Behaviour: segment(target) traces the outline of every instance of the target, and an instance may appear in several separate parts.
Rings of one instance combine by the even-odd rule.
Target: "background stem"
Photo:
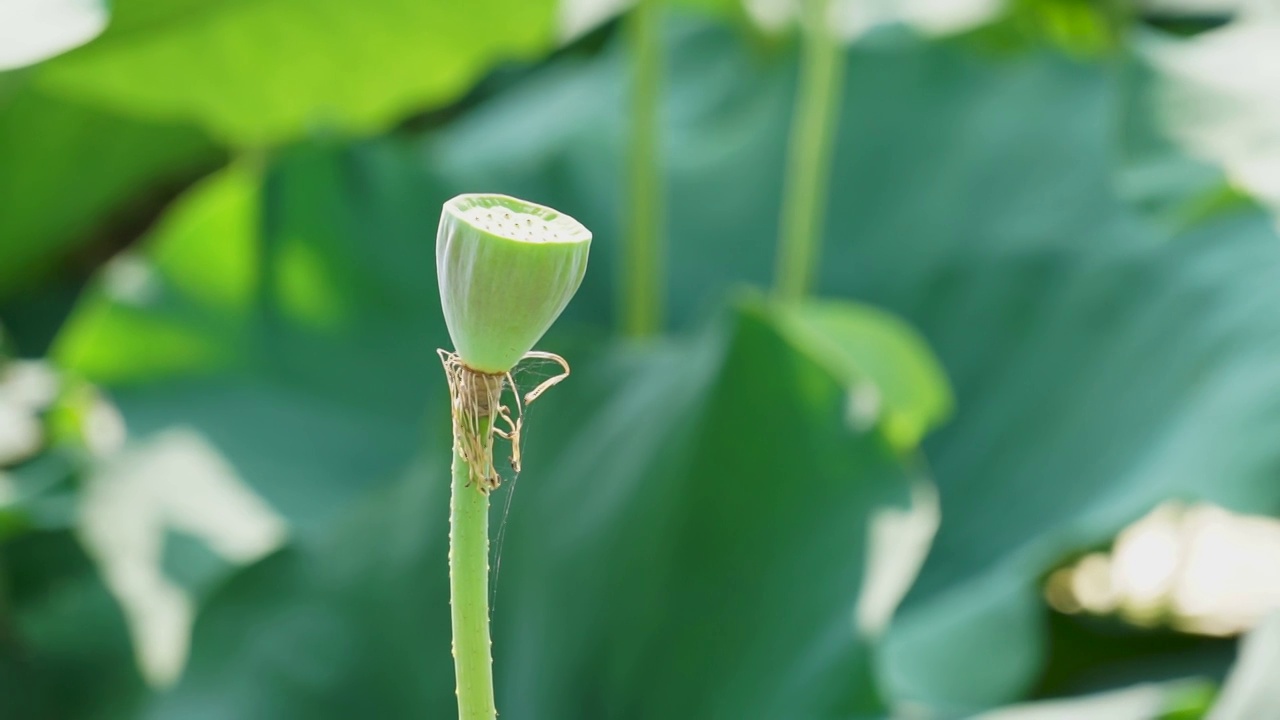
[[[470,484],[470,467],[461,456],[455,440],[453,456],[450,546],[450,586],[456,685],[460,720],[492,720],[496,715],[493,685],[488,599],[488,519],[489,497]]]
[[[663,308],[661,227],[663,223],[662,191],[659,164],[659,96],[661,69],[658,0],[640,0],[625,20],[632,64],[631,105],[631,132],[628,150],[627,207],[628,217],[622,262],[621,302],[624,334],[630,337],[647,337],[658,333],[662,322]]]
[[[774,293],[781,299],[792,300],[802,298],[811,291],[829,190],[830,162],[842,87],[843,61],[838,40],[830,30],[827,15],[829,0],[804,0],[803,39],[799,81],[789,143],[787,174],[785,178]]]
[[[0,554],[0,647],[9,644],[14,638],[9,592],[8,569],[5,563],[3,554]],[[0,544],[0,552],[4,545]]]

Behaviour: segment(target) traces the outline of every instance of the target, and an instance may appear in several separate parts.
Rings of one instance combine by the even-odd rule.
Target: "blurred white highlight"
[[[916,480],[911,487],[911,505],[908,509],[888,508],[877,511],[870,521],[866,568],[856,610],[856,627],[865,638],[878,638],[888,626],[896,609],[914,582],[927,556],[940,522],[940,504],[936,488],[928,480]]]
[[[164,687],[179,678],[188,653],[194,606],[186,591],[163,575],[162,564],[166,532],[172,528],[200,539],[224,559],[240,564],[250,563],[282,545],[286,532],[285,522],[238,478],[234,471],[197,432],[173,428],[107,459],[89,480],[84,492],[78,530],[82,541],[101,570],[106,583],[124,609],[141,672],[152,686]]]
[[[1003,9],[1003,0],[831,0],[831,25],[839,36],[852,41],[879,27],[903,23],[928,36],[941,36],[965,31],[992,21]]]
[[[853,41],[878,28],[901,24],[930,36],[940,36],[966,31],[994,20],[1004,10],[1004,0],[831,0],[829,10],[829,26],[837,36],[847,41]],[[763,28],[776,31],[794,23],[799,16],[801,0],[744,0],[745,8],[755,23]]]
[[[103,268],[101,274],[104,292],[111,299],[126,305],[143,306],[149,304],[155,300],[161,290],[154,270],[148,261],[140,256],[129,254],[121,254],[107,263]]]
[[[1107,578],[1117,599],[1123,598],[1129,608],[1145,613],[1157,611],[1174,589],[1180,562],[1186,548],[1179,520],[1182,510],[1176,506],[1170,505],[1159,508],[1122,532],[1118,538]]]
[[[45,363],[38,361],[13,361],[0,366],[0,466],[17,463],[36,453],[44,442],[44,430],[38,414],[56,398],[59,385],[56,373]]]
[[[8,403],[35,411],[41,410],[49,406],[56,399],[59,389],[59,382],[57,374],[46,362],[35,360],[17,360],[5,364],[0,372],[0,403]]]
[[[1221,691],[1217,701],[1206,720],[1255,720],[1275,717],[1280,707],[1280,683],[1275,681],[1280,675],[1280,613],[1271,615],[1242,642],[1239,656]]]
[[[1222,27],[1188,38],[1174,38],[1149,33],[1140,37],[1139,49],[1161,76],[1157,93],[1160,121],[1171,137],[1196,158],[1221,166],[1231,183],[1253,195],[1280,217],[1280,3],[1270,0],[1243,3],[1238,19]]]
[[[636,0],[562,0],[559,4],[559,36],[562,43],[567,43],[595,29],[614,17],[623,13],[635,4]]]
[[[861,381],[855,383],[847,395],[845,414],[847,424],[856,432],[865,432],[870,430],[880,421],[883,409],[883,399],[881,391],[874,383]]]
[[[101,0],[0,0],[0,71],[31,65],[88,42],[104,30],[108,21],[108,13]]]
[[[1079,606],[1092,608],[1094,612],[1109,612],[1115,609],[1120,599],[1111,582],[1112,565],[1109,557],[1098,552],[1085,557],[1077,565],[1071,578],[1070,590]]]
[[[1004,10],[1006,0],[830,0],[829,24],[832,30],[842,39],[853,41],[880,27],[901,24],[911,27],[925,35],[940,36],[966,31],[992,21]],[[561,42],[568,42],[594,29],[630,8],[637,0],[561,0],[559,21]],[[795,23],[799,16],[801,0],[738,0],[754,24],[767,31],[778,32]]]
[[[1254,0],[1140,0],[1137,4],[1137,8],[1144,12],[1157,13],[1176,16],[1205,16],[1232,15],[1250,5]]]
[[[0,402],[0,466],[15,464],[29,457],[38,451],[43,441],[43,432],[40,421],[30,410],[7,403]]]
[[[127,427],[121,414],[115,406],[98,392],[95,392],[85,411],[82,428],[84,443],[91,454],[96,457],[105,458],[119,451],[124,446],[127,439]]]
[[[1280,519],[1237,514],[1209,504],[1188,506],[1168,502],[1121,532],[1110,555],[1096,552],[1050,576],[1045,592],[1049,603],[1062,612],[1118,613],[1137,624],[1168,623],[1181,630],[1210,635],[1232,635],[1251,629],[1280,606]]]

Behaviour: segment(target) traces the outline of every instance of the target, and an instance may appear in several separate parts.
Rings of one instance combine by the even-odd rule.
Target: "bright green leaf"
[[[259,176],[251,167],[240,163],[195,186],[143,241],[144,252],[115,259],[107,265],[95,286],[83,298],[58,337],[53,353],[61,365],[95,382],[112,384],[208,370],[232,364],[237,356],[243,325],[258,283],[256,247]]]
[[[146,316],[131,309],[101,301],[82,307],[68,322],[54,351],[60,365],[97,382],[120,383],[193,372],[226,365],[230,362],[229,349],[218,340],[164,320]]]
[[[216,0],[182,12],[161,10],[170,0],[121,0],[115,4],[116,23],[95,42],[45,64],[37,75],[42,88],[119,112],[144,118],[193,122],[237,146],[273,143],[327,129],[348,133],[368,133],[383,129],[413,112],[446,104],[461,95],[498,62],[537,56],[551,47],[555,5],[548,0],[476,0],[464,3],[382,0],[354,3],[343,0]]]
[[[211,312],[233,316],[244,316],[249,310],[261,278],[259,231],[261,179],[259,170],[248,162],[240,162],[196,185],[173,206],[144,242],[146,253],[173,289]]]
[[[944,372],[923,339],[905,323],[890,314],[867,306],[841,301],[808,301],[793,305],[780,305],[772,309],[780,330],[798,350],[807,354],[834,375],[850,392],[850,412],[855,423],[861,422],[859,415],[877,419],[882,416],[888,437],[903,451],[915,448],[927,431],[939,424],[951,412],[952,400]]]
[[[303,235],[267,240],[263,224],[263,171],[256,162],[239,161],[195,186],[176,203],[141,244],[141,250],[116,259],[104,267],[100,279],[79,304],[59,336],[54,352],[63,366],[99,383],[113,384],[220,369],[252,360],[246,343],[254,313],[276,305],[284,317],[314,327],[335,328],[345,312],[327,265]],[[263,292],[264,281],[272,289]]]

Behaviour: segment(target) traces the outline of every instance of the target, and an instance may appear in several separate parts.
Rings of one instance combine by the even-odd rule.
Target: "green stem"
[[[470,483],[470,467],[461,456],[455,440],[453,457],[450,547],[450,584],[456,687],[460,720],[493,720],[497,714],[494,698],[488,599],[488,519],[489,497]]]
[[[775,287],[776,296],[786,300],[800,299],[810,292],[816,270],[823,218],[827,203],[831,156],[842,85],[843,62],[839,41],[830,30],[826,18],[830,0],[804,0],[803,41],[799,83],[793,115],[781,218]]]
[[[640,0],[625,20],[632,64],[631,107],[631,133],[628,151],[628,218],[623,255],[621,298],[624,333],[630,337],[650,337],[659,331],[662,319],[662,258],[661,233],[663,214],[659,165],[659,98],[661,69],[658,0]]]

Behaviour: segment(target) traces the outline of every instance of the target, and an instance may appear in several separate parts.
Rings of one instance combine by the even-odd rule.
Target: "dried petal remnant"
[[[520,452],[524,409],[546,391],[569,376],[570,370],[565,359],[551,353],[529,352],[522,359],[548,360],[560,365],[561,372],[545,380],[532,390],[522,395],[510,371],[496,374],[477,371],[465,365],[457,354],[442,349],[437,351],[444,367],[450,390],[454,441],[460,456],[468,465],[471,485],[486,494],[500,486],[501,480],[493,461],[496,436],[509,442],[511,450],[511,466],[518,473],[520,469]],[[501,402],[504,388],[510,388],[515,407],[515,412]]]

